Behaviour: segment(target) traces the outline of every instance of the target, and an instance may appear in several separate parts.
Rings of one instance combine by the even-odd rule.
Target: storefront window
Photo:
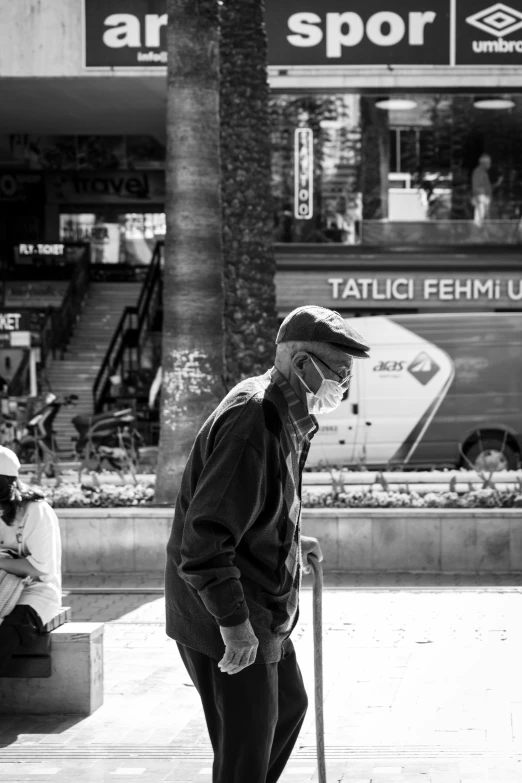
[[[137,213],[109,214],[101,213],[72,213],[60,215],[60,237],[62,241],[90,242],[92,263],[139,265],[149,264],[157,241],[164,239],[166,230],[165,213]]]
[[[272,98],[273,189],[276,206],[274,220],[276,241],[325,243],[437,245],[442,244],[517,244],[522,242],[522,95],[494,96],[414,94],[410,95],[279,95]],[[308,221],[296,217],[294,134],[298,127],[311,128],[314,137],[313,186],[314,213]]]

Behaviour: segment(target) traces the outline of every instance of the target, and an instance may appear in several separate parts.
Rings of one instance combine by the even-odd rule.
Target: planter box
[[[151,508],[136,506],[117,508],[55,509],[59,520],[62,542],[62,573],[67,574],[112,574],[138,572],[163,572],[165,567],[166,547],[173,521],[173,508]]]
[[[478,573],[483,572],[508,573],[522,570],[522,515],[520,509],[381,509],[307,509],[303,519],[303,533],[319,538],[325,559],[325,570],[334,571],[373,572]]]
[[[324,555],[324,571],[371,572],[477,573],[484,572],[506,573],[522,571],[522,514],[520,509],[441,510],[437,509],[304,509],[301,532],[319,539]],[[62,569],[64,574],[113,574],[138,572],[163,573],[165,565],[165,550],[173,519],[173,510],[169,508],[128,507],[108,509],[57,509],[62,538]]]

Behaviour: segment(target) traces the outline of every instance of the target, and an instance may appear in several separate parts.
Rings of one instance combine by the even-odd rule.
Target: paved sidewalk
[[[404,586],[406,576],[399,587],[378,585],[367,577],[365,588],[354,589],[352,578],[337,579],[338,586],[324,591],[325,718],[328,782],[373,783],[462,783],[522,781],[522,706],[521,649],[522,588],[505,585],[483,587]],[[64,598],[77,620],[105,620],[105,705],[90,717],[0,717],[0,782],[45,780],[57,783],[117,781],[161,781],[210,783],[211,755],[198,696],[183,668],[174,643],[164,635],[162,596],[158,594],[129,594],[122,593],[70,594]],[[309,587],[303,590],[300,622],[293,637],[310,698],[310,710],[295,751],[281,782],[317,780],[313,704],[312,596]],[[161,588],[150,580],[141,582],[141,588]],[[112,588],[122,588],[123,581],[110,580]]]

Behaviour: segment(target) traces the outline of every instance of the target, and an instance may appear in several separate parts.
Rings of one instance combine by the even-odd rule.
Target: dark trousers
[[[286,641],[284,658],[278,663],[263,665],[251,665],[236,675],[228,675],[219,670],[217,661],[178,643],[178,647],[185,666],[201,698],[211,742],[214,752],[213,783],[276,783],[283,771],[298,737],[307,709],[308,701],[292,642]]]
[[[35,610],[31,607],[26,605],[17,605],[10,614],[5,617],[0,625],[0,677],[7,666],[13,655],[17,653],[23,646],[27,646],[39,634],[39,617]]]

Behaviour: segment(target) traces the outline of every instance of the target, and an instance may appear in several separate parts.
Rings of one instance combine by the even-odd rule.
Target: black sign
[[[74,204],[110,203],[115,204],[138,202],[148,202],[163,203],[165,196],[165,176],[163,171],[137,171],[125,172],[121,171],[107,172],[103,171],[97,172],[84,171],[74,172],[65,171],[58,174],[49,174],[46,178],[46,188],[47,200],[51,203]]]
[[[20,256],[33,256],[37,255],[44,256],[64,256],[64,252],[65,246],[61,243],[20,243],[17,248]]]
[[[520,65],[522,61],[522,0],[513,0],[507,4],[499,3],[477,2],[477,0],[458,0],[457,9],[457,33],[456,64],[461,65]]]
[[[166,42],[166,27],[167,21],[166,0],[84,0],[85,67],[164,67],[167,61]]]
[[[46,316],[46,312],[30,309],[0,310],[0,333],[8,333],[22,331],[39,331]]]
[[[266,0],[266,17],[270,65],[327,65],[448,64],[450,53],[450,0],[349,0]]]
[[[22,172],[14,172],[6,171],[0,173],[0,202],[39,201],[41,202],[44,197],[43,177],[39,174]]]
[[[265,0],[269,64],[274,66],[459,65],[517,65],[522,63],[522,0],[512,0],[508,3],[491,3],[486,0],[412,0]],[[166,40],[166,0],[84,0],[85,65],[94,68],[164,67],[167,61]],[[9,194],[16,191],[12,182],[7,182]]]
[[[65,267],[74,265],[80,261],[85,260],[85,256],[89,254],[89,245],[85,243],[56,243],[34,242],[20,243],[14,247],[14,253],[15,263],[19,266],[25,265],[34,270],[44,266],[48,271],[52,267]]]

